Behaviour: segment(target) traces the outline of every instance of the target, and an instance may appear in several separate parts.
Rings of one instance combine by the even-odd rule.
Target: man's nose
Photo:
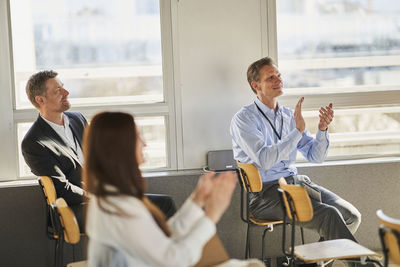
[[[63,89],[64,91],[64,95],[67,96],[69,95],[69,93],[64,87]]]

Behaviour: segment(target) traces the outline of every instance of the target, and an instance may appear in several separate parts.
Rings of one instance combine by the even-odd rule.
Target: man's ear
[[[256,91],[258,91],[258,83],[256,81],[252,81],[251,83],[251,87]]]
[[[35,96],[35,100],[39,105],[40,106],[44,104],[44,97],[39,95],[40,96]]]

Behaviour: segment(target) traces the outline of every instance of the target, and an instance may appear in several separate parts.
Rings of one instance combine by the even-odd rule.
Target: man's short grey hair
[[[265,66],[271,66],[275,65],[275,63],[272,58],[268,57],[264,57],[254,62],[248,67],[247,74],[247,79],[250,86],[254,93],[256,94],[256,90],[252,87],[251,83],[254,81],[259,81],[259,70]]]
[[[37,96],[41,96],[45,95],[47,89],[45,83],[46,85],[47,80],[54,78],[58,75],[58,73],[52,70],[44,70],[32,75],[29,79],[26,86],[26,92],[28,97],[30,101],[36,108],[40,107],[38,103],[36,102],[35,97]]]

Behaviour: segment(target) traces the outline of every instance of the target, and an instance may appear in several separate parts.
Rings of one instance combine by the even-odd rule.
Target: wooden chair
[[[63,246],[64,242],[72,244],[78,243],[82,234],[79,233],[79,225],[74,226],[74,221],[76,222],[75,216],[73,212],[67,205],[64,199],[57,199],[55,188],[53,182],[51,178],[47,176],[43,176],[39,178],[39,183],[42,189],[46,202],[46,210],[47,208],[46,219],[47,222],[46,227],[47,233],[49,238],[56,241],[55,248],[55,266],[62,266],[63,262]],[[75,232],[77,227],[78,233],[79,238],[78,240]],[[74,247],[72,247],[73,257],[74,259]],[[61,215],[65,219],[59,219]],[[64,222],[66,223],[67,227],[64,227]]]
[[[57,197],[56,194],[55,188],[53,182],[51,178],[47,176],[41,176],[38,180],[40,186],[41,186],[46,203],[46,211],[47,209],[46,216],[46,231],[50,239],[58,239],[58,236],[56,232],[54,218],[54,212],[51,206],[51,205],[55,203]]]
[[[351,240],[345,239],[338,239],[312,243],[295,246],[295,222],[306,222],[312,219],[313,215],[313,210],[310,198],[307,193],[306,189],[298,185],[288,185],[282,177],[279,181],[280,186],[279,190],[281,193],[284,212],[284,223],[286,223],[288,217],[292,226],[291,233],[291,245],[288,253],[285,247],[286,234],[285,227],[283,233],[283,251],[286,256],[290,257],[290,265],[293,266],[295,262],[303,262],[308,264],[315,263],[320,266],[324,266],[334,260],[339,259],[353,259],[362,263],[371,262],[382,266],[379,261],[367,258],[370,257],[378,257],[379,255],[372,251]]]
[[[63,266],[63,252],[64,242],[72,245],[76,244],[80,241],[81,235],[78,223],[74,214],[63,198],[58,198],[51,206],[55,215],[55,226],[58,237],[60,237],[56,241],[56,266]],[[75,261],[74,249],[73,247],[73,258]]]
[[[376,214],[381,225],[380,224],[379,230],[379,234],[381,242],[384,255],[384,266],[387,267],[389,264],[389,259],[395,264],[400,266],[400,219],[395,219],[384,214],[382,210],[377,210]]]
[[[261,177],[257,168],[252,164],[245,163],[241,163],[237,161],[239,183],[241,187],[241,218],[243,222],[247,223],[246,241],[245,256],[246,260],[250,255],[250,248],[249,231],[251,226],[260,226],[265,227],[262,236],[262,254],[261,258],[263,262],[264,260],[265,237],[267,231],[272,232],[274,225],[279,225],[283,224],[283,221],[272,221],[255,218],[249,211],[249,193],[261,192],[263,186]],[[301,228],[303,243],[304,241],[304,236]],[[244,208],[244,202],[246,202],[246,208]]]
[[[218,236],[219,235],[214,235],[206,244],[203,249],[202,255],[199,261],[193,266],[195,267],[199,267],[214,266],[218,264],[220,264],[229,260],[229,256],[226,250]]]

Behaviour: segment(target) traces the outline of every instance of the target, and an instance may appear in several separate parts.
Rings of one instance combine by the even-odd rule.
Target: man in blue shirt
[[[303,223],[303,227],[315,230],[324,240],[343,238],[355,240],[354,235],[361,221],[361,214],[353,205],[326,189],[313,183],[307,176],[298,174],[295,164],[297,151],[301,152],[306,159],[311,162],[321,163],[325,160],[329,146],[328,127],[332,120],[334,115],[332,104],[320,108],[318,130],[314,139],[307,130],[301,110],[304,97],[299,100],[294,111],[278,104],[277,99],[283,93],[282,89],[283,85],[281,75],[271,58],[267,57],[259,60],[250,65],[247,72],[248,81],[253,91],[257,97],[254,102],[242,108],[232,119],[230,129],[233,146],[234,158],[240,162],[254,164],[259,170],[263,183],[263,190],[258,193],[250,193],[250,209],[253,215],[257,218],[273,220],[280,220],[284,217],[278,192],[278,179],[282,177],[290,184],[297,184],[306,183],[320,192],[320,197],[311,198],[314,210],[314,218],[309,222]]]

